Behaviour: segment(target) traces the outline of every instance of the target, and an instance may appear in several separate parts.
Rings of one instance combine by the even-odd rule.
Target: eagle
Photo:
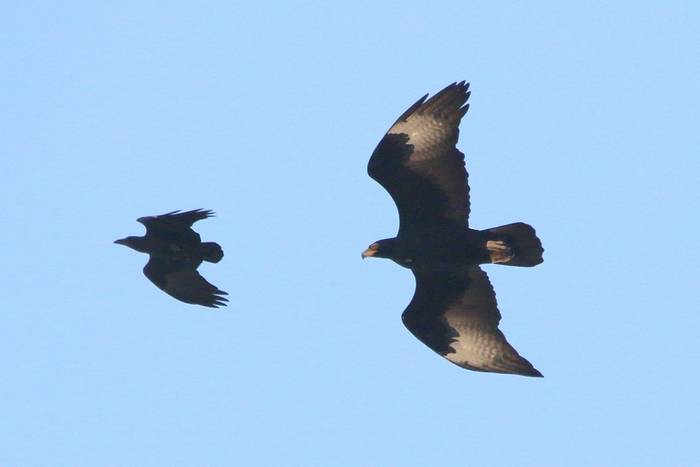
[[[468,222],[470,211],[469,189],[464,154],[456,148],[461,120],[468,110],[469,84],[462,81],[448,86],[429,99],[427,94],[407,109],[391,127],[376,147],[368,163],[368,174],[388,191],[398,208],[400,225],[397,236],[374,242],[362,253],[362,257],[387,258],[412,271],[416,284],[413,298],[401,316],[403,323],[413,335],[434,351],[460,367],[477,371],[541,377],[541,373],[512,347],[498,327],[501,318],[492,284],[480,265],[491,263],[511,266],[532,267],[543,262],[543,247],[531,225],[520,222],[483,230],[470,228]]]
[[[163,291],[182,302],[215,308],[226,305],[228,294],[207,281],[196,270],[203,261],[217,263],[225,256],[220,245],[213,242],[202,242],[200,236],[191,227],[195,222],[214,216],[211,210],[198,209],[185,212],[173,211],[162,215],[141,217],[136,220],[146,227],[146,235],[142,237],[131,236],[117,240],[113,243],[127,246],[139,252],[149,254],[149,260],[143,270],[146,277]]]

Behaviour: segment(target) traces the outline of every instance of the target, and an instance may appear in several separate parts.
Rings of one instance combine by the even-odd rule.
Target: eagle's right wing
[[[414,297],[402,316],[404,324],[416,337],[433,350],[457,365],[472,370],[488,372],[517,374],[527,376],[543,376],[539,371],[510,345],[498,327],[501,316],[498,309],[495,294],[486,273],[477,266],[473,266],[460,273],[446,272],[414,273],[416,280],[416,288]]]

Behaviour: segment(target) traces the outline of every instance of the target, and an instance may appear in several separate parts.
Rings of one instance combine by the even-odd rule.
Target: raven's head
[[[114,241],[114,243],[126,246],[131,248],[137,251],[147,253],[146,239],[143,237],[130,236],[125,238],[119,239]]]

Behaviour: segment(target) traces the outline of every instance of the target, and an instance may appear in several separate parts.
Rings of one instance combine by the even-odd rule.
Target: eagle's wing
[[[470,106],[466,103],[469,97],[468,84],[461,82],[450,85],[426,101],[427,95],[416,102],[398,119],[377,146],[368,162],[368,174],[388,191],[397,205],[400,219],[400,231],[416,225],[458,224],[461,228],[467,225],[469,213],[469,190],[463,153],[456,149],[459,132],[458,125]]]
[[[543,376],[509,344],[498,326],[501,317],[497,307],[495,294],[486,273],[477,266],[473,266],[460,273],[446,272],[414,272],[416,280],[416,289],[412,301],[402,315],[403,323],[416,337],[433,350],[459,366],[472,370],[499,373],[508,373],[529,376]]]
[[[198,209],[184,212],[174,211],[162,215],[142,217],[136,220],[143,224],[147,229],[147,234],[156,235],[166,233],[175,233],[173,232],[192,234],[199,236],[190,227],[196,222],[214,216],[213,211],[209,210]]]
[[[166,293],[183,302],[210,307],[226,306],[227,299],[223,296],[229,295],[207,281],[193,268],[184,262],[166,262],[162,260],[151,258],[144,268],[143,271],[147,278]]]

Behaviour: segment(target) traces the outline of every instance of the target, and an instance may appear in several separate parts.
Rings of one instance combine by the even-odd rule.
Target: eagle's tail
[[[203,242],[200,247],[200,251],[203,260],[208,262],[217,263],[223,258],[224,254],[221,246],[216,243],[212,242]]]
[[[527,224],[519,222],[484,230],[481,232],[485,234],[486,246],[490,256],[491,263],[525,267],[532,267],[543,262],[543,250],[541,242],[537,236],[534,228]]]

